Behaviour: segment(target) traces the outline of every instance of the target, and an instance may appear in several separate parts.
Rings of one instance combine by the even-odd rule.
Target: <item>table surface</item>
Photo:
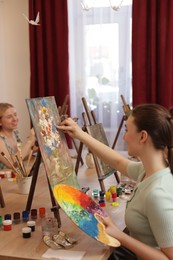
[[[12,224],[12,231],[6,231],[0,230],[0,260],[10,260],[33,259],[37,260],[46,259],[41,256],[47,251],[48,247],[44,243],[42,239],[41,221],[40,221],[39,216],[36,220],[36,231],[31,233],[31,238],[25,240],[22,236],[22,227],[26,226],[26,223],[22,222],[19,224]],[[90,237],[77,227],[64,212],[60,208],[60,215],[62,224],[60,230],[62,230],[72,237],[76,239],[77,243],[69,250],[80,251],[85,251],[84,260],[106,260],[114,249],[101,243]],[[8,181],[6,178],[0,180],[0,182],[5,202],[5,207],[0,209],[0,213],[3,218],[5,214],[9,213],[13,216],[13,212],[21,212],[25,209],[28,195],[19,194],[17,183]],[[45,207],[49,216],[54,215],[51,211],[51,201],[44,167],[41,163],[31,208],[39,209],[41,207]],[[79,168],[78,175],[79,183],[81,187],[90,187],[88,194],[90,196],[93,189],[100,189],[95,169],[88,169],[85,164]],[[122,231],[125,227],[124,216],[126,201],[125,199],[119,199],[119,207],[113,207],[110,202],[106,204],[105,211],[107,211],[109,215],[116,223]],[[112,184],[116,185],[116,181],[114,176],[109,176],[104,182],[106,189],[108,189]],[[57,254],[58,256],[58,249]]]

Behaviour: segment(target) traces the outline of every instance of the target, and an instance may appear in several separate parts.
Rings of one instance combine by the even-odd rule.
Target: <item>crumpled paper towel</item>
[[[49,249],[41,256],[48,259],[52,258],[60,260],[81,260],[83,257],[85,253],[85,251],[80,251],[64,250],[57,250]]]

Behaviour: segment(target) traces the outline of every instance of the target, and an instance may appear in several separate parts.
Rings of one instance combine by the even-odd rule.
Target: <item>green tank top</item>
[[[6,136],[1,134],[0,133],[0,137],[4,142],[9,152],[12,154],[14,153],[14,151],[13,147],[9,146],[6,141]],[[16,136],[16,141],[21,143],[21,140],[19,136],[19,131],[18,130],[14,130],[15,138]],[[2,162],[0,162],[0,170],[7,168],[7,166]]]

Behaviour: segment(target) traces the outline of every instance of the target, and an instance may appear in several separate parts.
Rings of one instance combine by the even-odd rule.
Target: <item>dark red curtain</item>
[[[133,106],[143,103],[157,103],[166,107],[169,108],[173,106],[173,0],[133,0],[132,13],[132,76]]]
[[[68,59],[68,29],[67,6],[67,0],[29,0],[29,19],[34,21],[39,11],[40,15],[40,25],[36,26],[29,24],[30,52],[30,61],[31,77],[30,94],[31,98],[38,97],[55,96],[56,101],[58,106],[62,106],[65,96],[69,94],[69,82]]]

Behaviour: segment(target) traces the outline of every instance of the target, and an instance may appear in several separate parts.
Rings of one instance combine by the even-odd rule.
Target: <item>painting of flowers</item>
[[[44,164],[49,180],[50,184],[52,188],[57,184],[64,183],[74,187],[79,188],[79,186],[74,168],[73,162],[70,155],[65,136],[63,132],[56,129],[56,127],[60,121],[60,118],[55,99],[52,95],[49,97],[26,99],[26,101],[29,112],[33,125],[42,157]]]

